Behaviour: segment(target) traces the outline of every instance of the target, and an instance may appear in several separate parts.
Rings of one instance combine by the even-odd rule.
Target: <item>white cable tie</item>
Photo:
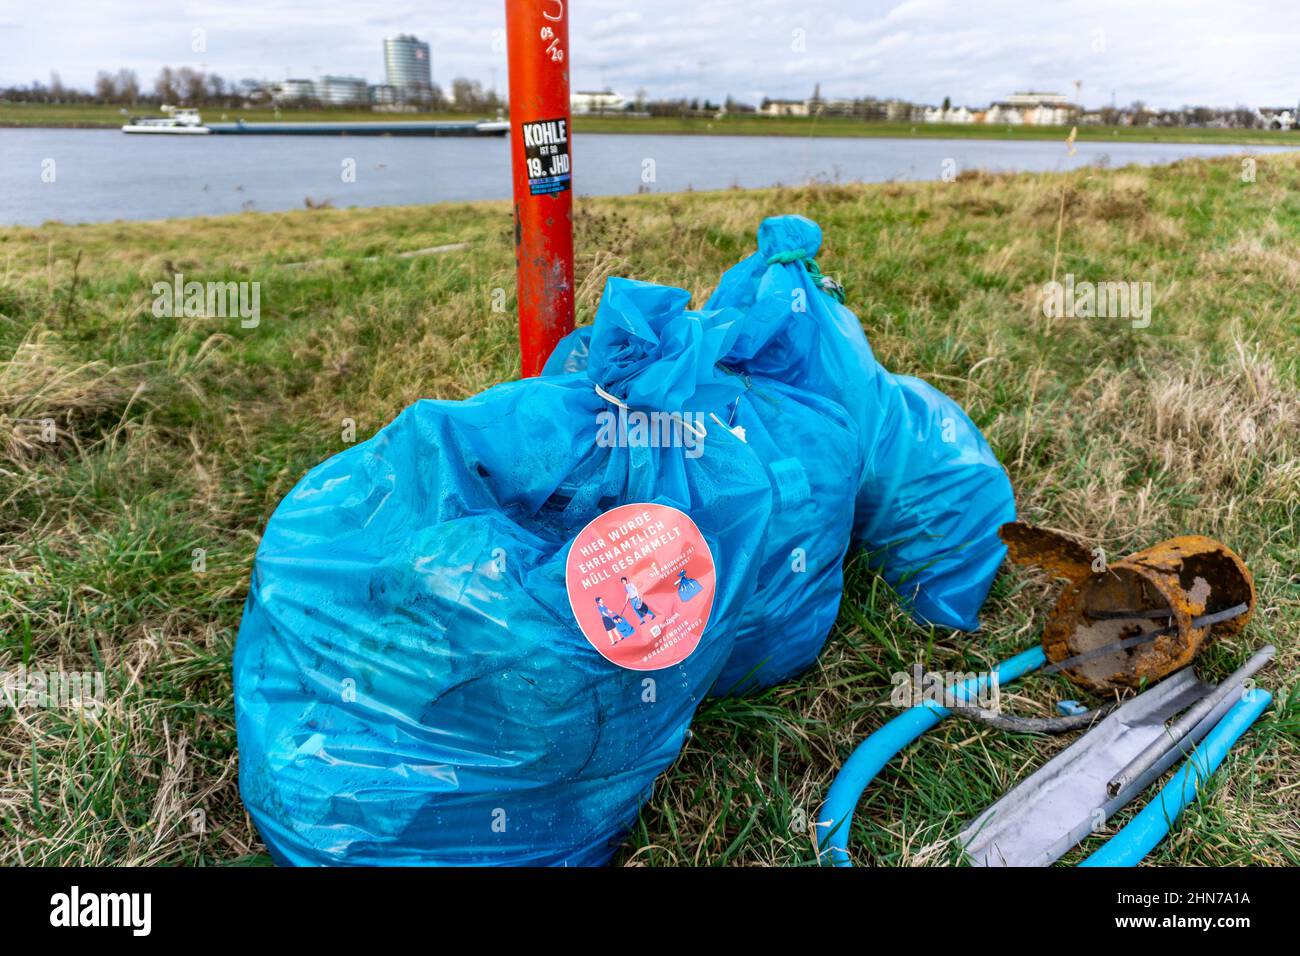
[[[596,394],[603,399],[627,410],[629,406],[623,401],[609,393],[596,384],[594,387]]]

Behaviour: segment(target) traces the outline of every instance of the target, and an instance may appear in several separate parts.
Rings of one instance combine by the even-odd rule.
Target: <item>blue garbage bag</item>
[[[637,405],[698,413],[725,408],[743,391],[743,381],[715,368],[735,339],[735,312],[684,312],[674,291],[611,281],[597,318],[597,345],[587,372],[501,384],[465,401],[417,401],[372,438],[314,467],[275,509],[259,548],[233,660],[241,796],[274,859],[281,864],[514,864],[595,865],[607,862],[627,833],[658,775],[676,758],[694,712],[729,658],[743,611],[751,600],[772,510],[771,482],[752,449],[727,429],[711,429],[703,455],[684,447],[624,447],[594,440],[610,394]],[[687,612],[702,623],[695,648],[680,661],[631,669],[606,657],[639,638],[628,637],[601,651],[578,623],[580,601],[566,576],[585,528],[619,506],[647,504],[681,512],[693,522],[715,570],[706,582],[694,552],[688,578],[713,589],[708,617],[701,617],[707,594],[697,594]],[[646,594],[658,613],[676,602],[677,570],[665,567],[663,590]],[[631,626],[640,636],[657,621]]]
[[[857,486],[854,540],[867,548],[887,581],[905,598],[920,621],[966,630],[978,629],[978,612],[1006,553],[996,529],[1015,518],[1015,502],[1008,476],[976,426],[956,403],[921,379],[888,373],[874,357],[858,318],[843,304],[843,289],[819,272],[814,259],[822,243],[819,225],[802,216],[788,215],[765,219],[758,232],[758,251],[727,271],[705,309],[736,308],[746,313],[742,330],[724,362],[752,374],[770,377],[841,402],[857,424],[862,470]]]
[[[832,400],[774,380],[721,369],[731,383],[742,382],[744,390],[721,414],[710,412],[711,430],[727,429],[742,437],[764,465],[773,489],[773,502],[765,548],[756,558],[760,567],[755,593],[742,611],[733,650],[712,691],[719,696],[772,686],[796,676],[813,664],[825,643],[837,617],[843,591],[843,562],[849,546],[853,517],[853,495],[845,491],[856,486],[860,469],[855,425],[841,405]],[[600,322],[576,330],[560,342],[544,368],[543,375],[563,375],[579,371],[603,356]],[[690,600],[700,586],[684,576],[677,590],[682,601]],[[690,293],[675,289],[675,309],[686,309]]]

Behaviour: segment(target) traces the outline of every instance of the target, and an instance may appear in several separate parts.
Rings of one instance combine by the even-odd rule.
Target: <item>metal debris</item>
[[[1067,580],[1078,581],[1084,580],[1091,575],[1091,555],[1084,546],[1057,532],[1039,528],[1020,522],[1012,522],[1000,526],[999,536],[1007,547],[1011,560],[1020,565],[1041,567]]]
[[[1152,641],[1159,637],[1176,633],[1177,625],[1168,625],[1158,629],[1108,645],[1104,645],[1046,667],[1040,674],[1047,675],[1090,661]],[[1246,613],[1250,608],[1245,602],[1223,611],[1202,615],[1192,620],[1192,629],[1203,629]],[[1109,615],[1107,619],[1149,618],[1157,615],[1150,612],[1144,613],[1119,612]],[[1171,617],[1170,611],[1157,612],[1160,618],[1167,619]],[[1085,616],[1094,616],[1085,612]]]
[[[1043,646],[1049,663],[1064,664],[1064,672],[1078,685],[1100,691],[1140,686],[1143,681],[1157,680],[1187,665],[1213,635],[1228,636],[1241,632],[1252,615],[1256,598],[1253,578],[1242,560],[1223,544],[1199,535],[1179,536],[1116,561],[1101,571],[1093,571],[1090,552],[1082,545],[1056,532],[1016,522],[1001,526],[1000,533],[1013,562],[1045,568],[1068,581],[1044,627]]]
[[[1214,692],[1189,709],[1183,716],[1166,728],[1165,740],[1155,741],[1107,783],[1107,792],[1110,797],[1115,797],[1147,772],[1161,757],[1166,751],[1168,743],[1177,746],[1181,754],[1185,755],[1190,752],[1188,736],[1198,724],[1235,690],[1241,690],[1245,682],[1272,660],[1277,652],[1272,644],[1265,646],[1220,684]]]
[[[976,706],[964,705],[948,706],[951,713],[1005,732],[1027,734],[1061,734],[1088,727],[1114,710],[1117,705],[1112,703],[1092,709],[1081,709],[1076,712],[1053,717],[1019,717]]]
[[[1165,722],[1211,693],[1212,687],[1198,680],[1190,667],[1129,700],[990,806],[962,830],[958,838],[973,866],[1045,866],[1051,864],[1137,795],[1180,756],[1165,734]],[[1107,795],[1106,784],[1149,746],[1163,742],[1165,754],[1115,798]],[[1198,741],[1214,723],[1206,719],[1196,732]]]

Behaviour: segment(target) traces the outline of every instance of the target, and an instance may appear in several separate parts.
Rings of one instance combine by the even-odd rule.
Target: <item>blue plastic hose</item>
[[[1196,796],[1200,785],[1216,771],[1234,744],[1272,702],[1271,693],[1257,688],[1244,695],[1203,740],[1171,780],[1147,806],[1101,848],[1078,865],[1087,867],[1136,865],[1162,840],[1183,810]],[[910,708],[880,728],[854,750],[835,779],[818,815],[820,863],[844,867],[854,866],[846,850],[854,812],[866,788],[885,765],[903,749],[951,714],[948,709],[929,702]],[[1041,647],[1035,647],[997,665],[993,672],[1001,685],[1038,669],[1046,662]],[[951,688],[957,699],[965,701],[986,684],[986,676]]]
[[[834,780],[826,799],[817,816],[819,831],[819,858],[821,862],[844,867],[852,867],[847,847],[854,811],[868,785],[886,764],[898,753],[951,713],[947,708],[929,702],[910,708],[880,728],[854,750]],[[996,666],[994,672],[1000,686],[1043,667],[1045,657],[1041,647],[1034,647]],[[965,701],[987,685],[988,675],[952,687],[955,699]]]
[[[1156,797],[1149,803],[1124,827],[1099,849],[1078,865],[1085,867],[1119,867],[1136,865],[1165,837],[1182,812],[1196,797],[1201,786],[1217,769],[1235,744],[1270,704],[1272,697],[1267,691],[1256,688],[1247,692],[1206,736]]]

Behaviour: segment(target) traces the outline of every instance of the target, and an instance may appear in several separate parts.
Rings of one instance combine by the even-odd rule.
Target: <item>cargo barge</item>
[[[248,135],[381,136],[431,136],[436,137],[505,136],[510,125],[505,121],[460,122],[448,121],[333,122],[260,122],[246,123],[242,120],[234,123],[211,123],[206,126],[214,134]]]
[[[480,121],[412,121],[310,122],[246,122],[241,119],[233,123],[203,123],[197,109],[163,106],[163,117],[133,117],[121,128],[124,133],[160,135],[259,135],[472,137],[505,136],[510,125],[504,120]]]

